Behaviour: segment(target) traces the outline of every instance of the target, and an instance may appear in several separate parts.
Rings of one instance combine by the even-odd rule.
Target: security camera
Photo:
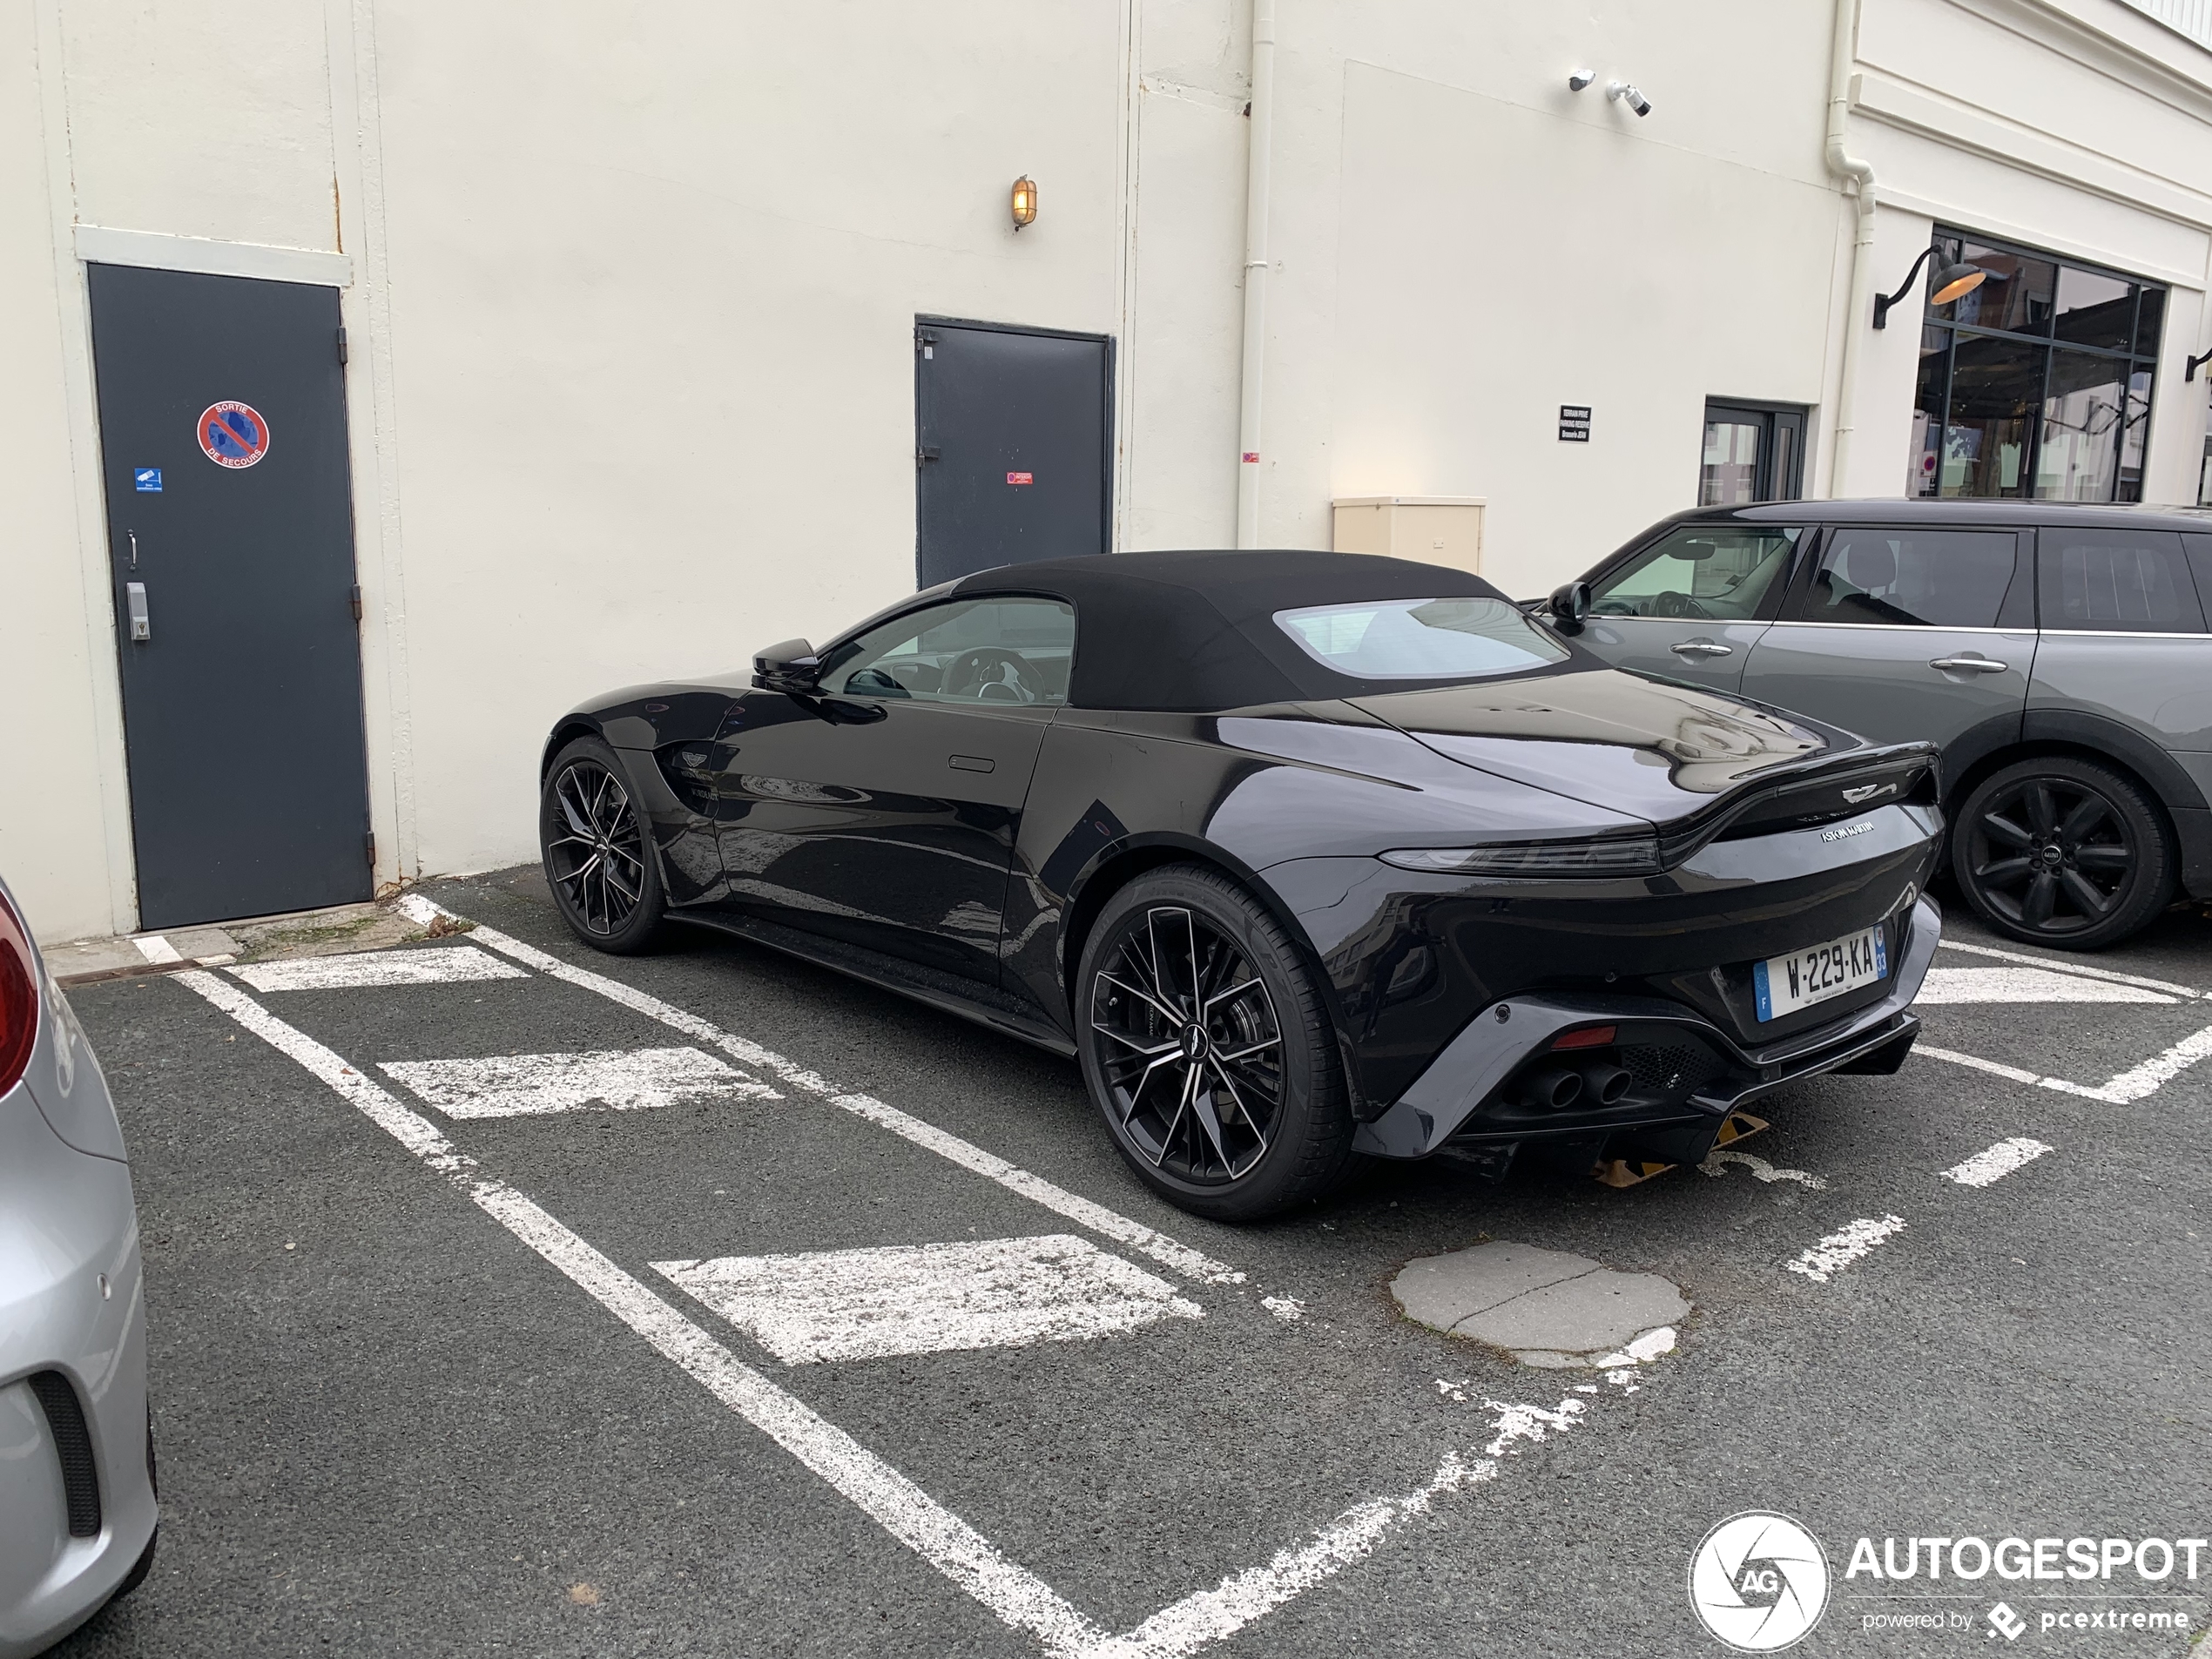
[[[1649,114],[1652,106],[1649,102],[1634,85],[1625,82],[1615,82],[1608,84],[1608,94],[1609,99],[1623,101],[1640,118]]]
[[[1588,87],[1595,81],[1595,72],[1588,69],[1577,69],[1570,73],[1567,83],[1570,90],[1578,92]]]

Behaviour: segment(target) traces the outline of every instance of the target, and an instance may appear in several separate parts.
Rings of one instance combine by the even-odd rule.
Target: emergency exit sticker
[[[208,407],[199,418],[197,434],[201,448],[209,459],[228,469],[246,469],[256,464],[266,454],[269,440],[268,424],[258,412],[245,403],[223,400]]]
[[[162,470],[157,468],[138,468],[133,469],[134,488],[139,493],[162,493],[164,489]]]
[[[1008,485],[1031,485],[1034,482],[1033,473],[1027,471],[1008,471],[1006,475],[1006,481]]]

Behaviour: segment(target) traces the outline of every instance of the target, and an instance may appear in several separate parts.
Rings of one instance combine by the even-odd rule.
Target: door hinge
[[[375,863],[376,856],[376,841],[374,831],[365,833],[364,842],[365,851],[368,861],[373,871]]]
[[[940,460],[940,450],[937,446],[925,446],[919,447],[914,455],[917,464]]]
[[[336,331],[336,352],[338,363],[342,367],[347,364],[349,357],[347,329],[341,326]]]
[[[360,584],[355,584],[351,587],[349,595],[351,610],[353,619],[358,623],[363,619],[363,606],[362,591]]]
[[[918,327],[914,332],[914,343],[916,350],[925,352],[938,342],[938,337],[934,332]]]

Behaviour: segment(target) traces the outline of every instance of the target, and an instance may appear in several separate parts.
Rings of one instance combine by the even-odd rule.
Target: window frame
[[[1759,455],[1754,475],[1754,500],[1750,502],[1703,502],[1698,505],[1735,507],[1802,500],[1809,411],[1806,406],[1710,395],[1705,401],[1700,427],[1699,496],[1703,494],[1703,448],[1704,430],[1718,417],[1748,416],[1759,424],[1761,435]],[[1775,479],[1776,435],[1786,423],[1794,434],[1787,480]]]
[[[2149,463],[2152,416],[2171,296],[2170,286],[2126,271],[1939,222],[1932,228],[1930,246],[1939,249],[1948,240],[2049,263],[2054,269],[2052,317],[2043,334],[1957,322],[1928,303],[1940,256],[1931,262],[1918,319],[1925,340],[1929,330],[1943,333],[1942,408],[1929,411],[1937,442],[1933,494],[1914,493],[1906,499],[2141,502]],[[2039,386],[2019,470],[2023,487],[2017,495],[1944,496],[1942,489],[1943,460],[1956,393],[1956,357],[1961,338],[1983,338],[2038,348],[2042,353]],[[2111,493],[2096,498],[2040,496],[2033,493],[2043,455],[2043,432],[2057,352],[2094,357],[2120,368],[2121,431],[2115,436]],[[2056,334],[2058,280],[2069,269],[2128,283],[2136,291],[2124,350],[2060,341]],[[2134,374],[2148,376],[2142,397],[2141,462],[2132,496],[2126,491],[2127,428]],[[2139,348],[2147,295],[2159,294],[2160,334],[2157,348],[2147,354]],[[1925,448],[1912,457],[1916,473]]]

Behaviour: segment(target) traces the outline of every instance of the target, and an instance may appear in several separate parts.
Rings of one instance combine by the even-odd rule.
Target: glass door
[[[1800,498],[1805,411],[1796,408],[1708,402],[1697,503],[1701,505],[1742,505],[1757,502]]]

